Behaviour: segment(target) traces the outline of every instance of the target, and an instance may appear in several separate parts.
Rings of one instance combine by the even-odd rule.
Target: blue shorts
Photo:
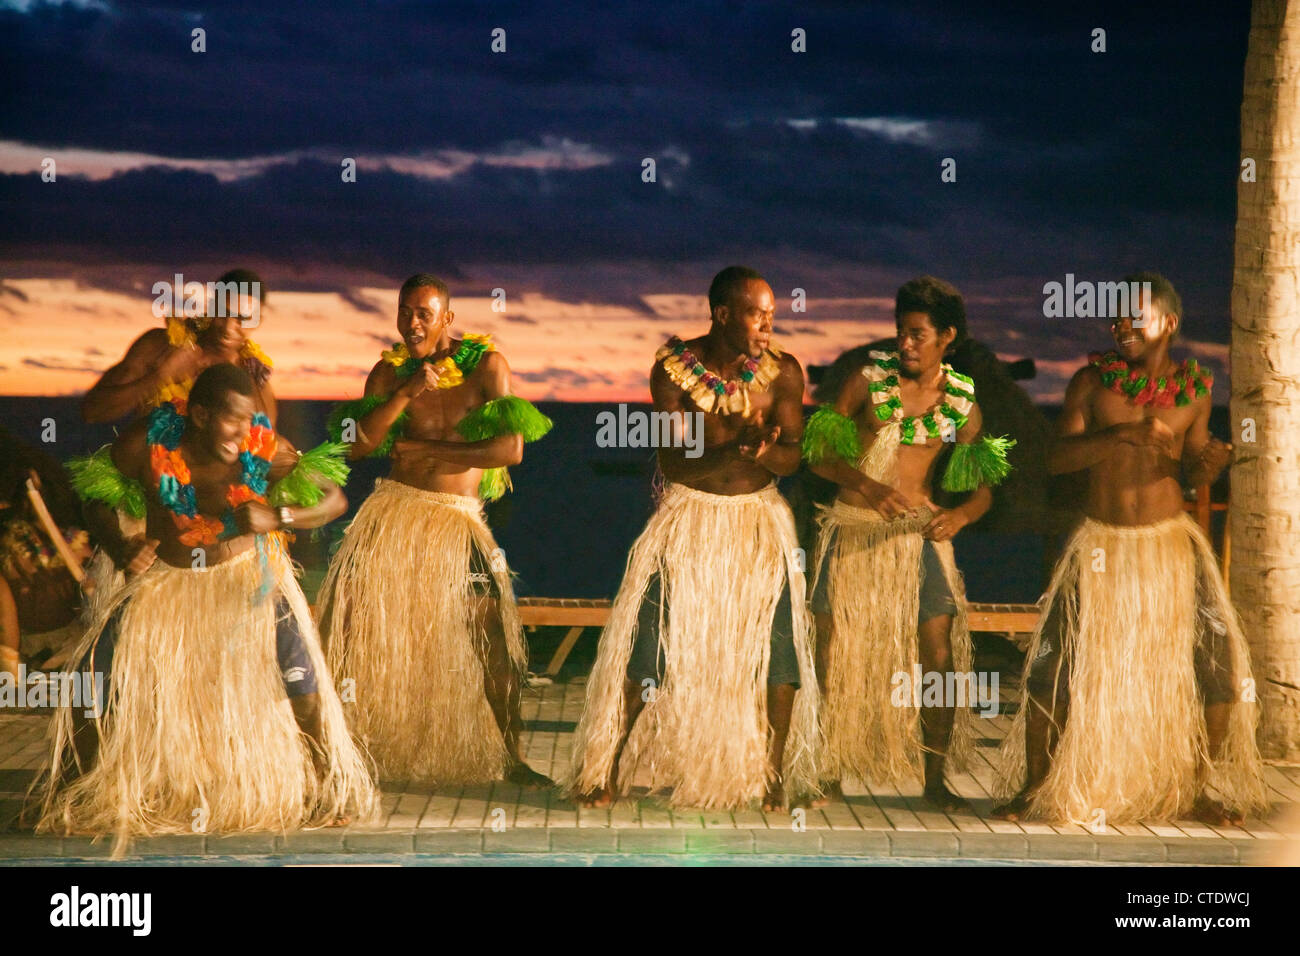
[[[934,543],[924,538],[921,553],[921,584],[920,589],[918,623],[943,615],[956,615],[956,606]],[[826,547],[817,576],[817,581],[811,599],[811,606],[814,614],[831,614],[828,584],[830,559],[839,542],[833,535]],[[863,581],[859,587],[874,587],[873,582]]]
[[[293,698],[318,693],[318,678],[305,641],[299,629],[296,617],[282,596],[276,596],[276,647],[278,663],[287,697]],[[93,671],[104,675],[106,687],[111,677],[111,669],[120,627],[120,619],[127,605],[121,604],[106,623],[91,651]],[[85,669],[87,662],[84,658],[79,669]]]

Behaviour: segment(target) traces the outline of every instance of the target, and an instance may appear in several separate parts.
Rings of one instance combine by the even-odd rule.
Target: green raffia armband
[[[488,402],[466,415],[456,426],[457,432],[468,441],[478,441],[506,434],[520,434],[526,442],[536,441],[548,433],[554,423],[529,402],[516,396],[504,396]]]
[[[138,519],[144,518],[146,514],[146,503],[144,490],[140,482],[122,474],[112,461],[110,445],[105,445],[92,455],[67,461],[66,468],[70,474],[72,487],[83,501],[99,501]]]
[[[968,444],[958,444],[954,449],[942,481],[942,487],[945,491],[956,492],[972,491],[984,485],[995,486],[1005,479],[1012,469],[1006,455],[1016,444],[1016,440],[1005,437],[996,438],[984,435],[979,442]]]
[[[290,506],[312,507],[319,503],[326,495],[316,482],[323,479],[342,487],[346,482],[350,469],[346,462],[347,444],[339,442],[325,442],[310,450],[302,453],[291,471],[275,483],[269,490],[268,503],[273,507]]]
[[[861,448],[857,427],[851,419],[836,412],[830,404],[819,406],[806,423],[802,441],[802,456],[810,464],[820,464],[830,455],[837,456],[855,467],[861,455]]]
[[[380,396],[374,395],[340,403],[333,408],[327,420],[327,430],[332,440],[346,444],[343,437],[343,422],[350,418],[359,427],[360,420],[371,411],[388,401],[391,396]],[[382,442],[365,457],[382,458],[389,455],[396,440],[404,436],[409,414],[404,410],[396,419]]]
[[[472,411],[456,426],[457,432],[468,441],[479,441],[505,434],[518,434],[527,442],[537,441],[553,428],[553,422],[527,401],[515,396],[504,396],[492,400]],[[512,488],[507,468],[503,466],[484,470],[478,490],[479,496],[483,501],[492,501],[501,497]]]

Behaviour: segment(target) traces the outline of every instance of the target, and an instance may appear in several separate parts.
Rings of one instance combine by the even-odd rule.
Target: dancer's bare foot
[[[1236,811],[1230,811],[1224,805],[1203,793],[1196,801],[1192,809],[1191,818],[1197,821],[1213,827],[1225,828],[1230,827],[1242,827],[1244,823],[1244,814]]]
[[[1009,801],[992,809],[991,814],[992,818],[1015,822],[1020,822],[1026,818],[1034,794],[1030,788],[1026,786]]]
[[[785,796],[782,782],[778,779],[768,786],[762,802],[762,808],[764,812],[774,812],[783,809],[785,804]]]
[[[504,777],[505,781],[527,789],[544,789],[556,786],[553,781],[548,777],[534,770],[522,761],[515,761],[506,771]]]
[[[606,786],[579,796],[577,800],[580,806],[586,808],[601,809],[610,807],[614,802],[612,790]]]
[[[944,812],[970,811],[970,807],[966,800],[960,796],[950,791],[942,781],[927,785],[923,793],[925,800],[938,809]]]
[[[334,819],[323,826],[326,828],[336,828],[349,826],[352,821],[351,817],[345,814],[334,818]]]
[[[832,781],[823,781],[820,785],[822,796],[812,799],[809,805],[811,808],[818,809],[829,805],[832,801],[844,799],[841,781],[834,780]]]

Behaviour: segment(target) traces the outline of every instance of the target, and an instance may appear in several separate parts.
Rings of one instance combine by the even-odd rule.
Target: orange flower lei
[[[191,473],[180,452],[180,440],[187,424],[174,403],[163,403],[150,414],[148,433],[151,473],[156,484],[159,499],[172,513],[174,522],[181,529],[180,542],[190,547],[215,545],[222,537],[230,538],[238,534],[233,517],[233,509],[248,501],[266,502],[267,478],[276,447],[276,436],[266,416],[260,413],[255,414],[250,432],[240,445],[239,460],[242,466],[241,483],[230,485],[225,498],[230,507],[218,520],[198,513],[196,492],[191,482]]]

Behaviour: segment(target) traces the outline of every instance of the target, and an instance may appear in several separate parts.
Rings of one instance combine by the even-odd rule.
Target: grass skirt
[[[658,628],[666,666],[662,684],[639,716],[622,756],[618,777],[621,792],[627,793],[638,770],[645,768],[652,789],[672,788],[672,805],[709,808],[740,807],[763,796],[767,782],[767,680],[773,618],[784,587],[791,587],[794,642],[801,677],[785,751],[783,778],[787,795],[814,790],[817,693],[812,661],[812,632],[792,514],[774,485],[753,494],[721,496],[670,483],[650,521],[631,549],[624,577],[600,640],[597,659],[588,683],[586,707],[576,730],[572,766],[564,785],[582,794],[609,784],[618,742],[624,730],[624,681],[636,634],[638,612],[652,575],[660,574],[665,606]]]
[[[900,784],[921,778],[924,770],[920,707],[894,703],[895,675],[906,674],[909,684],[920,663],[918,625],[923,529],[931,517],[927,509],[923,517],[886,520],[875,509],[855,507],[838,500],[821,512],[816,567],[819,574],[828,542],[837,542],[826,569],[835,638],[829,648],[822,712],[822,777],[837,780],[850,776],[860,780]],[[972,645],[967,619],[964,586],[950,542],[934,542],[956,609],[950,634],[953,671],[964,675],[972,671]],[[948,764],[961,769],[969,758],[974,736],[973,699],[956,708],[948,752]]]
[[[126,583],[124,572],[118,569],[104,549],[100,547],[96,549],[86,567],[85,572],[88,581],[83,589],[86,593],[82,611],[82,619],[88,627],[98,620],[106,619],[106,610],[115,604],[116,597]],[[121,511],[115,511],[121,533],[126,540],[145,532],[146,526],[144,519],[134,518]]]
[[[301,734],[286,694],[277,660],[275,594],[256,600],[263,575],[255,549],[204,570],[178,569],[159,561],[120,590],[81,642],[75,661],[89,655],[111,612],[123,605],[103,716],[94,720],[100,733],[95,765],[64,786],[47,773],[75,760],[73,708],[60,708],[51,725],[51,760],[46,776],[39,831],[115,833],[120,849],[129,835],[285,830],[328,823],[345,814],[362,821],[373,815],[378,802],[367,760],[349,735],[340,702],[328,678],[310,612],[288,559],[278,547],[267,548],[273,581],[294,614],[319,678],[325,774],[317,778],[307,737]]]
[[[1086,518],[1067,545],[1050,584],[1043,617],[1028,649],[1019,712],[1001,750],[1002,796],[1017,792],[1025,776],[1025,729],[1030,669],[1039,652],[1048,610],[1062,596],[1064,654],[1069,660],[1069,709],[1050,770],[1030,807],[1031,817],[1082,824],[1096,823],[1099,809],[1108,823],[1186,816],[1204,785],[1212,786],[1229,808],[1248,812],[1265,806],[1260,756],[1255,741],[1257,706],[1250,694],[1234,703],[1219,761],[1210,762],[1203,702],[1194,670],[1198,584],[1228,628],[1227,647],[1235,686],[1246,687],[1251,674],[1248,648],[1209,543],[1191,517],[1181,515],[1156,524],[1136,527],[1114,526]]]
[[[506,745],[487,698],[481,657],[487,638],[474,614],[476,599],[471,578],[471,550],[477,548],[492,566],[490,571],[501,596],[497,602],[516,682],[526,667],[526,652],[509,575],[476,498],[421,490],[396,481],[380,479],[350,525],[322,586],[319,603],[331,671],[337,680],[355,680],[355,706],[350,708],[354,726],[378,763],[381,780],[421,780],[439,784],[472,783],[501,779],[507,764]]]

